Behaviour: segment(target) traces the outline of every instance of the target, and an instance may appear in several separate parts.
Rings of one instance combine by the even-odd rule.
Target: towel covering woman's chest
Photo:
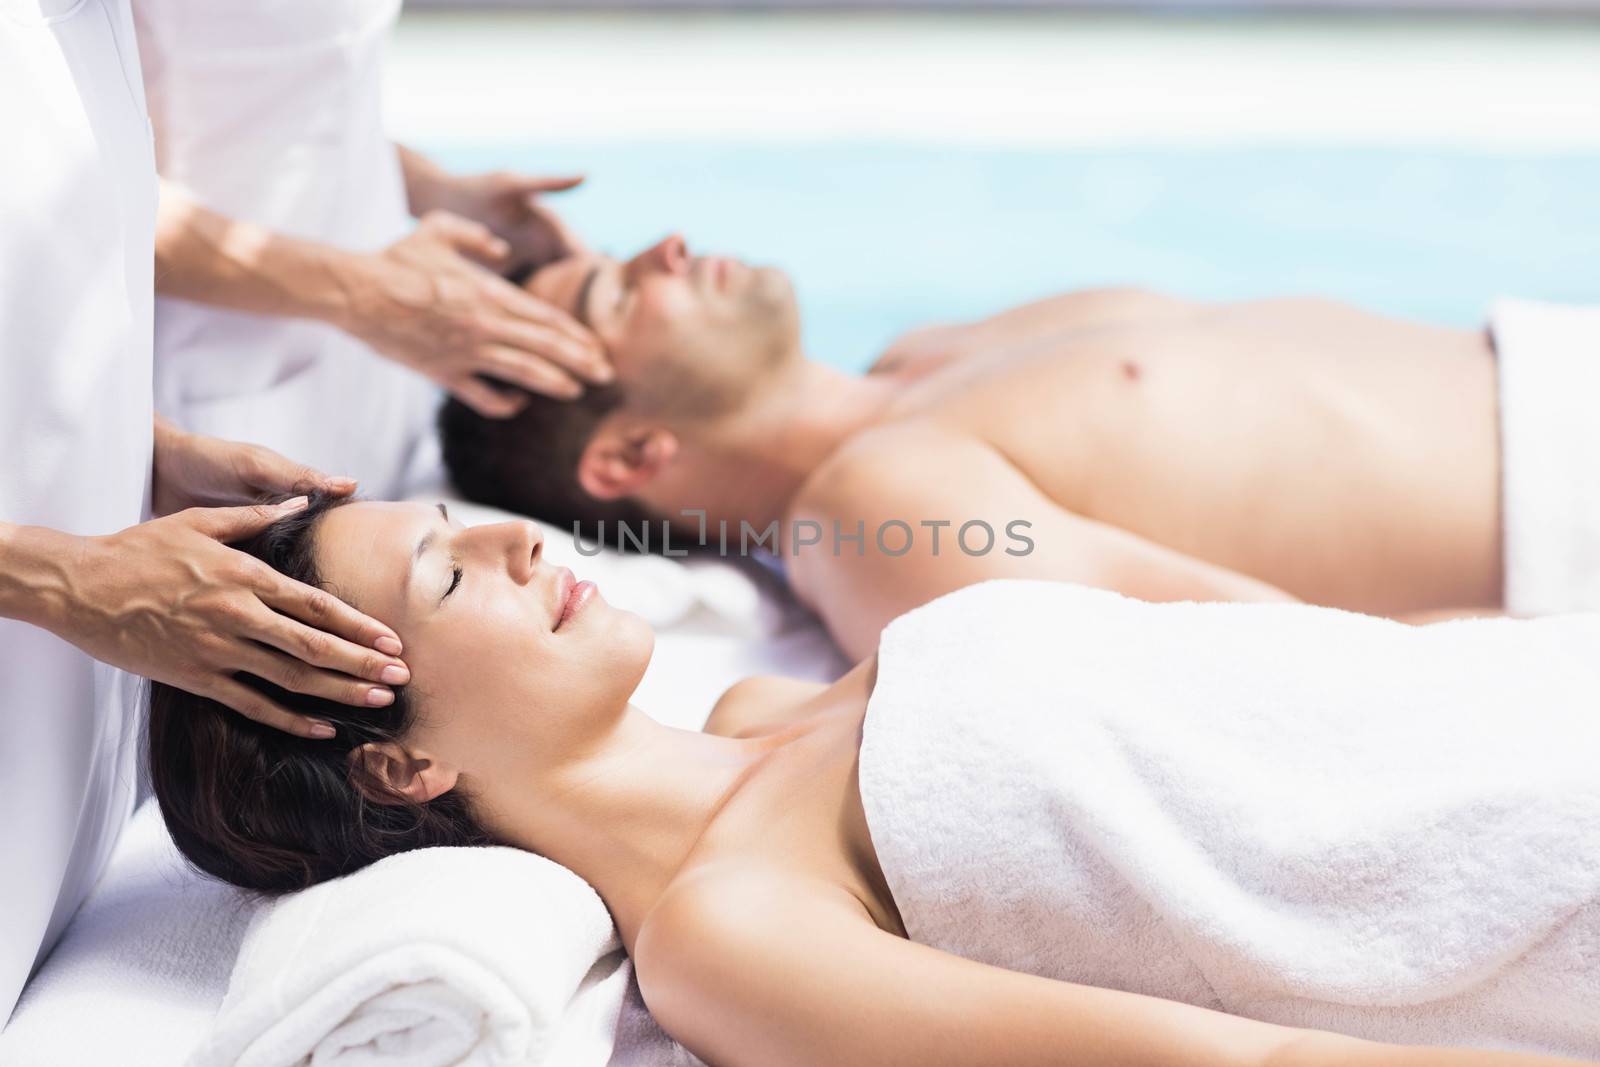
[[[1465,621],[1418,628],[1332,610],[1256,605],[1152,605],[1058,583],[994,582],[959,591],[901,618],[884,633],[875,672],[857,671],[809,706],[815,723],[740,788],[690,864],[731,852],[845,886],[877,924],[957,955],[1052,978],[1166,997],[1270,1021],[1394,1041],[1512,1047],[1595,1057],[1600,1045],[1600,617]]]

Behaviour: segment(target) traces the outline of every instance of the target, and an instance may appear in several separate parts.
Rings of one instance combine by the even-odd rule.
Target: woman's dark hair
[[[469,798],[458,787],[426,803],[386,797],[383,783],[365,778],[365,761],[350,757],[363,744],[401,740],[415,721],[414,694],[399,686],[391,706],[362,709],[288,691],[244,673],[237,677],[291,710],[330,722],[338,733],[332,740],[303,739],[257,723],[216,702],[161,683],[152,683],[147,738],[151,782],[168,830],[181,852],[200,870],[239,887],[271,893],[289,892],[355,871],[389,855],[423,847],[496,843],[474,815]],[[315,565],[315,531],[322,517],[345,501],[314,494],[308,506],[235,546],[291,578],[315,586],[324,585]]]

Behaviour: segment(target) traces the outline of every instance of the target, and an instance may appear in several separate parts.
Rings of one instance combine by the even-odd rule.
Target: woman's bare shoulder
[[[670,1034],[694,1047],[693,1035],[730,1027],[729,1011],[754,999],[759,1003],[767,999],[754,991],[781,988],[804,977],[804,970],[796,970],[795,940],[817,950],[820,959],[831,958],[825,943],[838,938],[838,931],[857,930],[868,937],[878,932],[867,910],[846,888],[824,878],[807,876],[769,862],[739,858],[705,864],[673,881],[645,918],[631,952],[636,976],[648,1007]],[[759,1018],[768,1014],[763,1006],[749,1017]]]
[[[762,675],[744,679],[727,689],[716,703],[703,728],[703,732],[728,737],[752,737],[771,733],[792,724],[802,705],[825,690],[825,684],[778,676]]]

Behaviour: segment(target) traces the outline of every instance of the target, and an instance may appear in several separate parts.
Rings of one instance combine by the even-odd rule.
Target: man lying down
[[[1285,299],[1214,306],[1129,290],[1077,292],[1019,307],[976,323],[919,330],[892,346],[868,376],[846,375],[805,352],[793,289],[781,270],[695,255],[674,235],[625,262],[590,254],[553,263],[526,284],[591,325],[611,350],[619,383],[573,404],[533,401],[517,419],[489,422],[452,402],[440,416],[448,466],[466,496],[568,526],[649,516],[672,519],[675,546],[700,540],[702,509],[709,542],[749,548],[773,524],[794,586],[852,656],[869,654],[888,620],[943,593],[991,577],[1067,579],[1154,601],[1294,599],[1381,615],[1503,610],[1530,615],[1585,605],[1586,536],[1600,521],[1593,462],[1579,465],[1584,419],[1573,400],[1600,351],[1600,313],[1524,305],[1503,305],[1495,323],[1500,360],[1488,333],[1396,321],[1317,299]],[[1565,361],[1534,334],[1571,315],[1596,343],[1588,361]]]

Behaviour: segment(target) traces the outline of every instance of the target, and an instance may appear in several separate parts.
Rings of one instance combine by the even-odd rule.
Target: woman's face
[[[391,625],[400,636],[413,681],[407,693],[418,707],[418,720],[405,742],[458,771],[481,796],[492,792],[492,783],[515,780],[535,761],[548,764],[600,737],[620,718],[650,659],[654,636],[645,620],[607,604],[592,584],[576,581],[570,571],[544,562],[541,530],[532,522],[520,521],[466,528],[448,520],[443,504],[357,502],[332,510],[317,524],[315,548],[318,569],[330,590],[360,610]]]

